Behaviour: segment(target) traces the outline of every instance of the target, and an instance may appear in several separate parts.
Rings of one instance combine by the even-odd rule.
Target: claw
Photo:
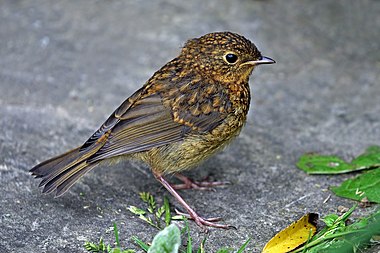
[[[175,211],[177,215],[180,215],[186,217],[188,219],[192,219],[193,221],[193,216],[192,218],[189,214],[182,212],[175,208]],[[213,222],[221,221],[223,219],[220,217],[215,217],[213,218],[202,218],[206,221]]]

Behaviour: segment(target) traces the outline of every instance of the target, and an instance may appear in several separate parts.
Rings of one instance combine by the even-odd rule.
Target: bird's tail
[[[43,191],[44,193],[48,193],[56,191],[56,197],[60,196],[66,192],[70,187],[86,173],[95,167],[97,163],[88,163],[87,160],[93,153],[85,152],[81,152],[79,147],[63,154],[48,160],[37,165],[30,170],[30,171],[35,178],[43,178],[39,186],[40,187],[44,186]]]

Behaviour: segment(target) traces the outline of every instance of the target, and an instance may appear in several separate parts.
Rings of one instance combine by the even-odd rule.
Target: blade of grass
[[[120,244],[118,231],[117,226],[117,225],[114,221],[113,225],[114,229],[114,233],[117,247],[121,248]]]
[[[149,245],[148,245],[142,241],[136,236],[132,236],[132,239],[134,242],[135,243],[143,250],[146,252],[149,250]]]
[[[166,226],[169,226],[171,222],[171,219],[170,206],[168,198],[165,196],[164,197],[165,216],[165,220]]]
[[[356,233],[362,232],[365,230],[357,230],[353,231],[341,232],[336,234],[324,235],[317,239],[304,246],[293,251],[290,251],[293,253],[300,252],[304,250],[305,248],[308,249],[324,241],[331,239],[338,238],[345,235],[355,234]]]
[[[197,249],[197,253],[205,253],[204,248],[205,242],[206,244],[207,237],[205,237],[202,241],[198,250]]]
[[[192,253],[192,239],[189,233],[188,237],[187,246],[187,251],[185,252],[189,253]]]
[[[251,239],[252,238],[248,238],[246,242],[238,249],[237,253],[242,253],[246,248]]]
[[[187,244],[187,250],[186,252],[188,253],[192,253],[192,239],[190,235],[190,231],[187,219],[185,222],[185,226],[188,237]]]

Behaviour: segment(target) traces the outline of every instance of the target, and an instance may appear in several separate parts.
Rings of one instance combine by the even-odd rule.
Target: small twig
[[[323,202],[324,204],[328,202],[330,200],[331,196],[331,194],[329,194],[325,200]]]

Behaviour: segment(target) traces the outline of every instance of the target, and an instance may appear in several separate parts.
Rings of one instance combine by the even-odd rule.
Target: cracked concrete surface
[[[83,252],[83,244],[86,240],[97,241],[101,235],[108,242],[112,242],[113,235],[106,232],[113,222],[118,222],[122,244],[133,248],[130,236],[136,235],[149,243],[157,231],[145,224],[126,210],[129,205],[142,205],[137,193],[148,190],[160,199],[168,194],[154,179],[145,166],[131,162],[124,162],[112,167],[99,167],[87,175],[60,199],[41,194],[36,182],[27,171],[37,163],[83,143],[117,106],[152,75],[162,65],[177,55],[185,40],[210,32],[228,30],[240,33],[253,41],[264,55],[274,58],[277,64],[256,69],[251,82],[253,97],[248,122],[242,133],[232,145],[188,174],[196,179],[209,175],[212,179],[233,181],[231,186],[211,191],[185,191],[180,194],[201,214],[222,217],[226,223],[236,226],[237,230],[210,230],[207,242],[207,252],[214,252],[223,245],[238,248],[248,237],[252,238],[249,248],[257,253],[274,233],[307,212],[317,212],[323,215],[335,211],[339,205],[351,206],[353,202],[332,195],[327,203],[322,202],[331,194],[327,187],[338,184],[351,175],[333,176],[310,176],[295,168],[296,159],[303,153],[313,151],[329,154],[333,153],[349,159],[359,154],[369,145],[380,143],[380,73],[380,2],[368,0],[353,1],[287,1],[221,0],[180,2],[172,0],[148,1],[25,1],[3,0],[0,4],[0,128],[3,132],[0,136],[0,252]],[[204,236],[195,225],[190,225],[195,244],[199,245]],[[357,210],[355,217],[367,214],[377,207]],[[378,252],[378,246],[368,252]],[[171,198],[172,205],[179,205]]]

